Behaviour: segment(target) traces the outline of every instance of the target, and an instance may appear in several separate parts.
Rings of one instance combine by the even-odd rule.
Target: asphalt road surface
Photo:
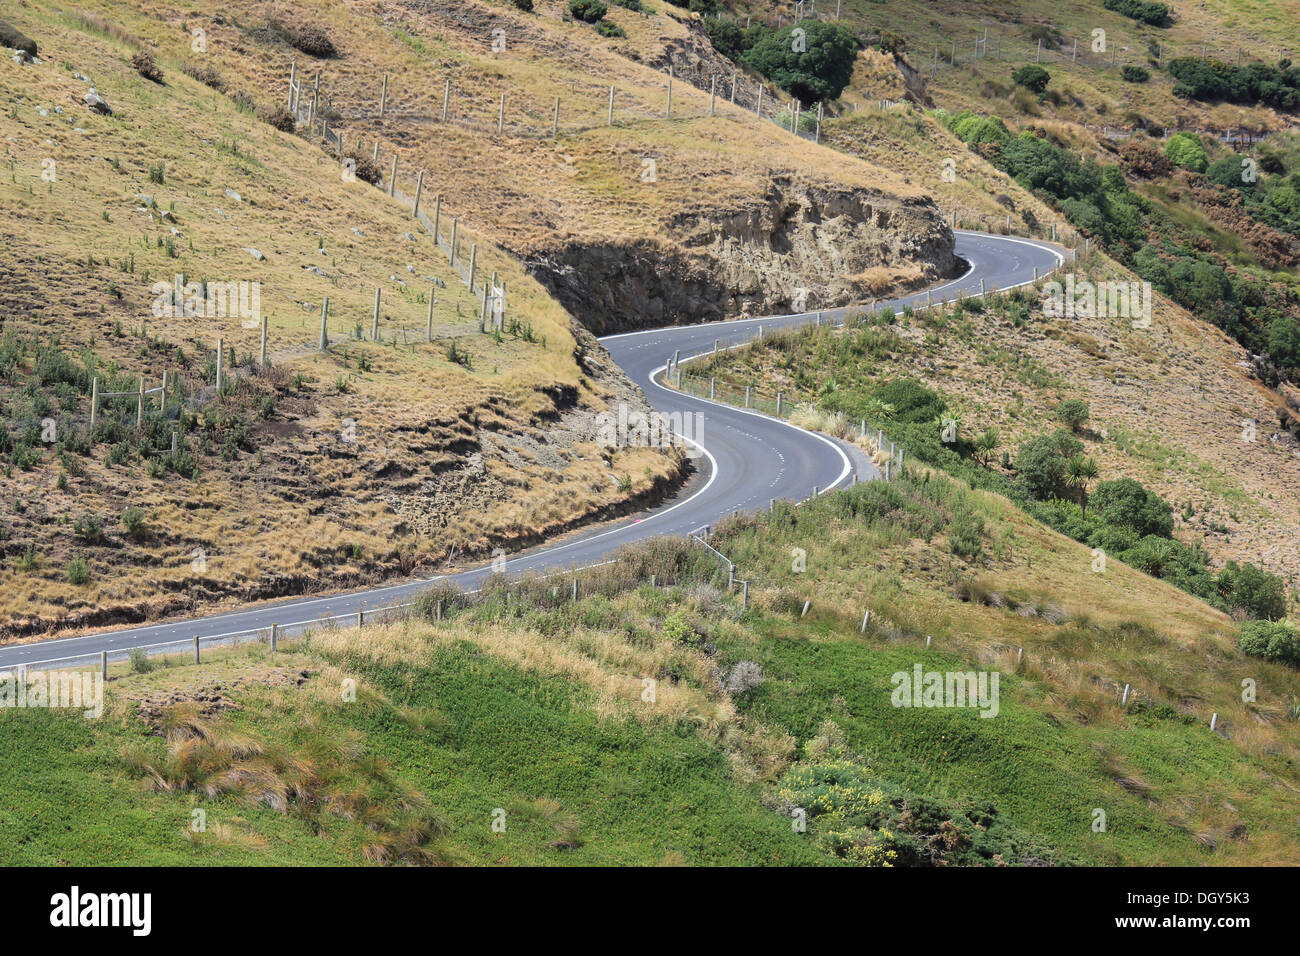
[[[817,489],[819,493],[879,476],[862,455],[854,456],[839,443],[761,414],[678,393],[655,380],[678,351],[682,361],[713,349],[752,340],[760,324],[765,331],[813,322],[816,312],[682,326],[614,335],[600,339],[616,363],[644,390],[649,401],[691,444],[698,474],[674,499],[637,515],[516,554],[505,561],[504,572],[555,571],[599,563],[622,544],[661,534],[684,534],[711,524],[729,512],[764,510],[771,499],[803,500]],[[26,666],[72,666],[98,660],[102,650],[117,660],[138,646],[176,653],[198,636],[206,644],[220,644],[277,625],[287,636],[329,617],[388,607],[408,600],[434,581],[449,581],[469,590],[495,570],[488,565],[459,573],[338,594],[282,599],[211,615],[0,648],[0,670]],[[1049,243],[958,231],[955,252],[969,266],[963,275],[924,292],[877,304],[896,308],[1005,289],[1028,283],[1066,261],[1068,253]],[[822,311],[823,322],[841,320],[845,310]]]

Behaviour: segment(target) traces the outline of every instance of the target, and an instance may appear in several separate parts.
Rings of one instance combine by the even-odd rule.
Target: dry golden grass
[[[158,49],[166,86],[145,82],[129,67],[128,42],[86,27],[80,18],[25,10],[22,24],[41,38],[43,65],[0,64],[12,93],[0,118],[11,179],[0,186],[9,215],[0,230],[0,266],[15,278],[3,292],[5,332],[42,338],[56,331],[69,352],[87,347],[131,373],[180,375],[194,392],[203,349],[215,349],[217,337],[241,359],[257,354],[259,332],[230,319],[155,318],[151,283],[173,276],[260,283],[282,409],[255,438],[261,452],[226,463],[210,458],[194,483],[103,467],[99,452],[59,490],[50,464],[0,479],[7,499],[37,503],[42,519],[13,529],[38,545],[41,566],[33,573],[0,566],[1,613],[20,634],[96,621],[88,612],[148,617],[221,599],[352,584],[443,557],[565,529],[650,488],[681,467],[675,459],[637,448],[602,461],[601,452],[566,415],[603,408],[611,393],[577,368],[570,317],[514,261],[471,228],[461,234],[478,245],[481,271],[498,271],[510,286],[508,314],[530,324],[534,342],[508,333],[498,342],[477,332],[478,303],[399,202],[360,182],[346,182],[337,163],[313,144],[273,129],[182,72],[189,35],[147,4],[114,22]],[[59,528],[86,512],[99,513],[119,547],[112,563],[141,573],[111,575],[109,561]],[[479,472],[464,473],[468,452],[489,427],[521,436],[521,453],[487,452]],[[85,109],[74,69],[88,76],[117,113],[103,118]],[[148,534],[137,541],[121,538],[116,518],[127,505],[144,509]],[[63,565],[78,550],[91,555],[91,583],[78,587],[63,580]],[[350,339],[358,326],[368,335],[375,285],[384,288],[379,343]],[[533,455],[557,411],[567,432],[550,456]],[[437,276],[434,344],[422,344],[430,284],[423,275]],[[330,353],[315,352],[322,297],[330,296]],[[208,38],[213,57],[229,55],[239,33],[229,24]],[[179,368],[170,351],[143,353],[145,337],[181,346],[189,368]],[[231,90],[272,89],[230,72]],[[453,339],[473,364],[455,365],[444,354]],[[55,161],[55,182],[41,180],[46,158]],[[205,570],[191,567],[196,548],[207,554]],[[150,167],[162,167],[163,183],[149,182]]]

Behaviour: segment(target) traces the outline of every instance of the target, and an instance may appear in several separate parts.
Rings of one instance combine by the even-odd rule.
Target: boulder
[[[87,106],[94,111],[103,115],[112,115],[113,111],[109,105],[97,92],[92,89],[84,95],[83,100]]]

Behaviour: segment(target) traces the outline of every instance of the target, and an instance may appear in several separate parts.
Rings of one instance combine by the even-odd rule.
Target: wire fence
[[[732,343],[724,348],[716,339],[713,350],[678,360],[671,358],[664,369],[667,384],[690,396],[743,408],[779,420],[788,421],[799,406],[793,406],[787,401],[783,392],[773,389],[765,392],[756,386],[717,381],[717,377],[691,371],[686,366],[715,358],[725,352],[753,346],[763,340],[764,333],[761,324],[752,339]],[[882,473],[886,481],[901,471],[905,456],[904,446],[887,439],[883,429],[870,424],[864,419],[859,422],[858,441],[873,448],[875,455],[879,456],[889,449]],[[821,312],[807,314],[814,319],[813,328],[857,327],[866,316],[877,314],[874,305],[870,310],[862,308],[851,314],[847,308],[828,315]],[[819,494],[815,487],[810,498]]]
[[[109,665],[143,655],[144,659],[181,655],[200,665],[204,648],[232,648],[251,643],[264,645],[274,654],[285,641],[309,638],[312,632],[325,628],[374,625],[429,618],[439,623],[454,610],[500,594],[507,603],[544,582],[568,577],[568,586],[543,587],[553,604],[579,600],[587,594],[580,582],[579,574],[618,564],[620,559],[616,558],[556,571],[508,580],[504,571],[493,571],[484,587],[462,588],[442,577],[414,587],[426,596],[390,604],[218,633],[121,647],[29,661],[0,672],[0,679],[25,680],[27,672],[53,669],[82,669],[98,667],[106,679]],[[711,528],[705,525],[688,533],[687,539],[691,546],[699,545],[722,560],[727,570],[726,592],[731,593],[741,585],[742,611],[747,610],[749,582],[735,578],[735,565],[707,541]],[[680,575],[657,573],[635,576],[635,586],[671,587],[684,582]],[[427,595],[441,585],[444,589],[430,602]],[[608,589],[593,581],[594,590],[604,594]]]

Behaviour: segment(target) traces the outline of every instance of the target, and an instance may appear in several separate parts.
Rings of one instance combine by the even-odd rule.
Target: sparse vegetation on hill
[[[615,451],[608,465],[595,442],[594,416],[623,388],[608,370],[579,367],[571,317],[472,224],[461,224],[462,241],[476,241],[479,269],[498,271],[512,289],[506,324],[497,336],[479,333],[480,304],[408,211],[368,184],[380,178],[369,149],[353,149],[357,175],[307,140],[286,134],[295,127],[282,102],[255,104],[219,91],[271,88],[238,67],[232,43],[260,62],[267,54],[229,22],[211,25],[206,54],[192,51],[190,33],[168,29],[125,7],[113,25],[94,14],[67,20],[51,14],[37,21],[47,60],[14,68],[13,102],[5,102],[10,176],[0,187],[7,212],[0,266],[11,278],[0,292],[0,482],[12,507],[0,541],[0,633],[9,638],[201,610],[223,602],[359,584],[545,533],[599,516],[631,499],[661,495],[680,475],[684,460],[650,449]],[[159,35],[148,61],[167,76],[164,86],[139,76],[141,41],[135,33]],[[113,516],[93,541],[76,535],[72,523],[83,513]],[[96,115],[80,100],[92,81],[115,115]],[[329,351],[318,352],[321,304],[329,296]],[[131,508],[142,512],[144,533],[121,527],[115,518]],[[383,289],[378,340],[370,333],[375,287]],[[260,324],[267,319],[269,370],[260,366]],[[89,401],[95,377],[102,397],[92,430]],[[499,427],[519,436],[509,448],[488,436]],[[617,486],[604,475],[609,466],[631,479]],[[218,338],[223,348],[221,389],[215,379]],[[76,150],[48,146],[76,135]],[[430,296],[434,296],[432,343],[427,341]],[[543,444],[538,424],[554,428]],[[138,402],[140,378],[151,392]]]
[[[37,710],[0,711],[0,723],[17,759],[0,763],[0,788],[10,809],[0,827],[20,863],[83,862],[101,846],[87,831],[110,835],[121,863],[402,863],[999,865],[1289,863],[1296,853],[1295,719],[1283,715],[1300,690],[1294,666],[1252,657],[1251,632],[1178,592],[1117,563],[1100,577],[1087,572],[1088,550],[1043,529],[1000,500],[927,470],[721,523],[711,542],[735,560],[752,584],[746,608],[709,551],[672,538],[629,549],[617,564],[582,572],[577,603],[544,580],[494,581],[480,596],[434,589],[409,616],[353,628],[320,628],[271,657],[264,648],[211,651],[203,663],[115,669],[101,721]],[[893,689],[916,665],[928,671],[999,671],[996,717],[969,707],[897,707]],[[952,556],[946,541],[966,518],[978,518],[984,553],[969,560]],[[1258,702],[1246,704],[1235,691],[1244,666],[1258,681]],[[18,840],[20,818],[58,821]],[[79,781],[72,800],[58,783],[73,772]],[[1107,812],[1106,831],[1093,830],[1095,807]],[[807,563],[791,568],[791,548],[804,549]],[[194,809],[204,810],[205,829],[190,827]],[[82,812],[88,804],[112,806],[111,814]]]

